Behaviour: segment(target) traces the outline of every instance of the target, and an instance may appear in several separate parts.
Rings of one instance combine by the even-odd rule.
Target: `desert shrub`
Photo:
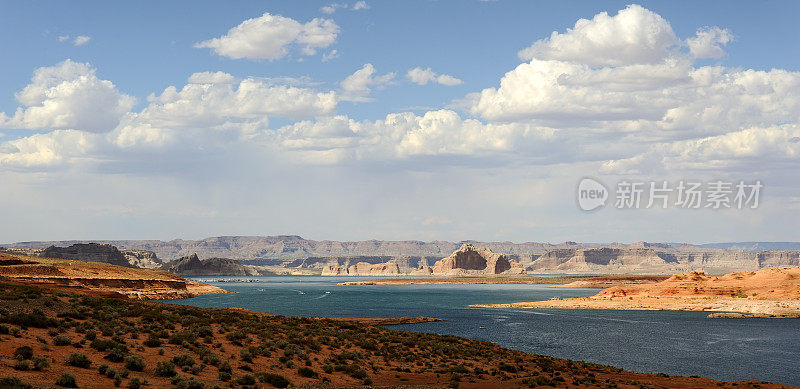
[[[109,368],[109,365],[104,363],[98,366],[98,373],[102,375],[105,375]]]
[[[172,362],[168,361],[159,361],[156,366],[154,372],[156,375],[164,377],[172,377],[176,375],[175,366]]]
[[[82,368],[88,368],[93,362],[84,354],[76,353],[72,353],[69,357],[67,361],[68,365]]]
[[[56,380],[55,384],[58,386],[70,388],[77,388],[76,377],[72,374],[67,372],[63,372],[61,376]]]
[[[96,339],[90,343],[90,347],[102,352],[107,351],[114,348],[118,346],[118,343],[112,340]]]
[[[105,358],[113,362],[120,362],[124,361],[128,354],[127,349],[115,348],[114,347],[105,357]]]
[[[219,380],[225,382],[230,381],[232,377],[230,373],[226,372],[221,372],[221,370],[218,374],[218,376]]]
[[[214,353],[210,352],[208,353],[203,355],[201,359],[204,363],[214,366],[218,366],[221,362],[221,361],[218,355]]]
[[[38,328],[49,328],[58,327],[58,320],[48,318],[41,313],[32,313],[30,314],[16,313],[11,315],[0,318],[4,322],[10,324],[17,325],[23,328],[31,327]]]
[[[277,388],[285,388],[292,384],[290,381],[281,375],[273,373],[257,373],[258,379],[260,382],[269,384]]]
[[[298,370],[298,374],[303,377],[310,378],[315,378],[319,375],[316,372],[308,367],[300,367]]]
[[[334,371],[334,369],[332,365],[326,364],[322,366],[322,369],[325,373],[330,374]]]
[[[91,330],[87,330],[85,335],[85,339],[91,342],[95,340],[97,335],[95,331]]]
[[[240,356],[241,360],[248,363],[252,363],[253,354],[246,348],[242,348],[240,352]]]
[[[45,369],[49,367],[50,366],[50,362],[49,361],[46,357],[40,356],[35,356],[32,358],[33,366],[33,370],[40,371]]]
[[[180,355],[173,357],[172,362],[177,366],[183,368],[189,368],[195,365],[195,361],[190,355],[186,354],[180,354]]]
[[[462,365],[458,365],[456,366],[452,366],[448,369],[450,373],[463,374],[469,374],[470,370],[466,367]]]
[[[145,363],[141,357],[136,355],[130,355],[125,358],[125,367],[130,370],[135,371],[139,371],[139,372],[143,371],[144,367],[145,367]]]
[[[162,341],[156,336],[152,334],[150,334],[147,339],[143,342],[144,345],[152,348],[159,347],[162,345]]]
[[[254,385],[256,384],[256,380],[254,376],[249,374],[246,374],[246,375],[239,377],[236,381],[237,384],[242,385]]]
[[[221,372],[231,373],[232,372],[230,364],[228,361],[225,361],[220,364],[219,363],[218,370]]]
[[[518,370],[516,366],[507,364],[503,362],[501,362],[498,366],[498,370],[503,371],[510,373],[517,373]]]
[[[4,334],[6,335],[10,333],[10,330],[8,326],[4,325],[0,325],[0,334]],[[4,380],[6,379],[5,377]],[[2,382],[1,380],[0,382]]]
[[[186,386],[185,384],[186,389],[202,389],[205,387],[205,383],[198,381],[193,378],[189,379],[191,380],[186,381]]]
[[[13,354],[14,357],[18,359],[20,358],[23,359],[31,359],[33,355],[33,350],[31,347],[27,346],[23,346],[16,348]]]
[[[15,377],[8,377],[0,379],[0,388],[7,389],[32,389],[32,386],[23,382]]]
[[[139,389],[143,386],[143,382],[137,377],[132,377],[134,378],[131,378],[128,384],[128,388],[131,389]]]
[[[115,378],[119,376],[120,376],[119,372],[115,369],[112,367],[108,367],[105,372],[104,375],[109,378]]]
[[[13,367],[16,370],[21,371],[25,371],[30,370],[30,363],[28,360],[18,359],[15,363]]]
[[[59,335],[54,338],[53,343],[56,346],[66,346],[71,344],[72,342],[70,338],[64,335]]]
[[[535,377],[526,378],[521,381],[521,383],[530,387],[547,386],[553,386],[556,384],[552,380],[547,377],[539,375]]]

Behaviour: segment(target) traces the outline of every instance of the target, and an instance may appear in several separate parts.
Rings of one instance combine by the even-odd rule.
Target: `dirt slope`
[[[162,270],[138,269],[97,262],[88,262],[77,260],[55,259],[0,253],[0,276],[18,283],[41,285],[47,287],[67,290],[76,289],[85,293],[134,299],[164,299],[185,298],[200,294],[227,293],[224,290],[207,284],[191,281]]]

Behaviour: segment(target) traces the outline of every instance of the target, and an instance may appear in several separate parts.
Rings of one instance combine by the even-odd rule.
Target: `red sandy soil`
[[[611,367],[552,358],[505,349],[494,344],[448,336],[414,333],[334,320],[291,318],[274,315],[253,315],[244,310],[206,309],[149,302],[122,301],[122,306],[106,298],[85,301],[66,294],[15,292],[14,287],[0,284],[0,301],[7,314],[39,312],[50,318],[60,317],[58,330],[7,324],[12,334],[0,334],[0,377],[17,377],[26,383],[50,387],[64,371],[74,374],[80,387],[103,388],[113,387],[113,380],[98,373],[97,367],[104,363],[118,371],[124,370],[124,363],[110,361],[87,340],[81,345],[88,328],[97,333],[97,339],[109,340],[112,333],[129,348],[131,354],[140,356],[146,364],[143,371],[131,371],[129,377],[120,380],[122,387],[126,387],[131,377],[147,380],[149,388],[171,387],[170,378],[155,375],[154,365],[185,353],[200,364],[200,349],[210,350],[232,366],[233,381],[251,374],[266,372],[281,375],[296,385],[314,385],[323,382],[336,387],[359,386],[366,382],[340,371],[325,373],[323,366],[342,353],[360,353],[361,357],[345,362],[366,372],[371,386],[415,385],[443,387],[456,385],[460,388],[510,388],[529,387],[530,378],[538,377],[559,387],[582,388],[606,387],[623,388],[784,388],[788,386],[753,381],[729,383],[703,378],[634,373]],[[190,329],[197,319],[211,324],[203,338],[190,338],[182,344],[172,344],[163,338],[164,345],[149,348],[143,344],[154,325],[173,335]],[[22,346],[32,347],[34,356],[46,357],[51,365],[41,371],[15,371],[14,350]],[[206,387],[232,385],[227,381],[220,380],[219,369],[211,364],[197,372],[183,372],[176,367],[179,376],[204,382]],[[69,367],[66,362],[72,353],[83,353],[93,362],[89,368]],[[256,354],[250,363],[240,356],[243,348],[262,344],[269,349],[263,354]],[[66,319],[63,313],[87,308],[95,307],[88,317]],[[300,376],[298,369],[305,365],[318,375],[314,378]],[[57,336],[66,336],[73,344],[56,346],[54,341]],[[292,355],[286,352],[293,345],[301,348]],[[244,338],[230,338],[235,333],[244,333]],[[103,328],[117,328],[104,335]],[[316,344],[318,348],[310,347],[308,341]],[[259,382],[258,387],[272,387]],[[307,355],[306,363],[299,355]]]
[[[554,288],[588,288],[603,289],[615,286],[642,284],[651,284],[667,280],[670,276],[654,275],[627,275],[623,276],[607,276],[593,277],[588,279],[575,281],[567,284],[553,285]]]

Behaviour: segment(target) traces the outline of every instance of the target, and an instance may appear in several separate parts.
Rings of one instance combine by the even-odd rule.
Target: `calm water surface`
[[[337,286],[338,282],[364,279],[357,277],[268,276],[240,278],[257,280],[259,282],[210,282],[236,294],[204,295],[189,299],[164,301],[203,307],[237,307],[291,316],[368,317],[432,316],[448,321],[396,326],[391,328],[413,331],[447,334],[489,341],[511,348],[544,355],[611,365],[638,372],[661,372],[671,374],[704,376],[722,380],[762,380],[800,386],[800,319],[706,319],[706,313],[694,312],[586,310],[540,310],[468,308],[472,304],[544,300],[554,297],[582,297],[596,294],[596,289],[551,289],[544,285],[453,285]]]

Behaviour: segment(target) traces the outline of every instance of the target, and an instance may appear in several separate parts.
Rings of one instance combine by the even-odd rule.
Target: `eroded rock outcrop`
[[[505,255],[496,253],[487,248],[477,247],[471,244],[465,244],[449,256],[436,262],[432,270],[432,275],[443,276],[511,275],[520,275],[525,274],[525,270],[520,264],[515,261],[508,259]]]
[[[165,264],[161,268],[175,274],[183,276],[237,276],[260,275],[259,271],[252,267],[243,265],[232,259],[224,258],[211,258],[200,260],[195,253],[190,255]]]
[[[151,251],[143,250],[122,249],[118,250],[123,254],[127,261],[131,266],[140,268],[157,269],[164,263],[157,257],[155,253]]]
[[[391,261],[386,263],[372,264],[365,262],[361,262],[348,266],[343,266],[336,264],[331,264],[324,268],[322,274],[324,276],[391,276],[401,274],[400,269],[397,263]]]
[[[124,255],[114,246],[109,244],[88,243],[84,244],[74,244],[68,247],[61,247],[51,246],[42,251],[39,255],[42,257],[85,261],[92,262],[99,262],[128,267],[132,266]]]
[[[32,284],[55,289],[106,296],[120,297],[130,299],[165,299],[188,298],[200,294],[227,293],[223,289],[204,283],[192,281],[162,270],[141,269],[114,265],[97,261],[90,262],[71,259],[59,259],[0,253],[0,276],[21,283]]]

